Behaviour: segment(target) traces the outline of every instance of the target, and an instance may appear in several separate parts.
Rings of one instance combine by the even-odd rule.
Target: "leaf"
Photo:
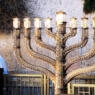
[[[89,14],[95,12],[95,0],[85,0],[83,10],[85,14]]]

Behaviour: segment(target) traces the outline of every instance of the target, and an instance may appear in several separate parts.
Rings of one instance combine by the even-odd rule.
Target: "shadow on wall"
[[[10,32],[12,29],[12,18],[17,17],[22,18],[23,16],[27,16],[28,15],[27,10],[26,4],[25,4],[24,0],[0,0],[0,30],[4,31],[2,32],[10,33]]]
[[[2,56],[0,56],[0,68],[3,68],[4,70],[3,74],[8,74],[8,70],[7,69],[6,64]]]

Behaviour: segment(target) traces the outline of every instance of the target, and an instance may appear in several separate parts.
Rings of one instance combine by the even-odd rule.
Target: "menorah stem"
[[[65,84],[64,80],[66,75],[65,66],[64,68],[65,65],[64,64],[66,63],[65,54],[64,56],[63,51],[65,47],[65,43],[63,39],[62,39],[66,31],[66,23],[65,22],[62,24],[57,25],[56,41],[56,78],[55,91],[55,95],[59,95],[63,93],[65,93]]]

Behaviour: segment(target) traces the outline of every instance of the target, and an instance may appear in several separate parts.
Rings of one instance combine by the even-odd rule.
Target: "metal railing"
[[[95,95],[95,76],[94,76],[88,75],[90,76],[79,76],[77,77],[69,83],[68,84],[68,94],[73,95]]]
[[[3,95],[54,95],[54,86],[52,82],[44,75],[40,75],[39,73],[39,75],[35,74],[36,75],[32,74],[13,74],[9,75],[4,75],[4,84],[3,93],[4,91]],[[77,77],[69,83],[68,84],[68,94],[73,95],[95,95],[95,76],[81,76]]]
[[[12,75],[4,75],[4,87],[3,89],[4,95],[54,95],[53,92],[54,94],[53,85],[48,78],[44,75],[40,75],[34,74],[36,75],[30,74],[12,74],[14,75],[10,74]]]

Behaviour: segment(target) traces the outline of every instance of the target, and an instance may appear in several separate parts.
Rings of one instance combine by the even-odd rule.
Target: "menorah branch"
[[[45,55],[43,55],[37,52],[32,49],[30,39],[25,36],[24,35],[24,40],[23,38],[24,44],[24,48],[26,48],[26,49],[29,54],[29,56],[30,54],[32,58],[35,57],[33,58],[37,58],[49,63],[50,64],[53,66],[55,66],[55,60]],[[25,29],[24,33],[26,31]],[[30,35],[30,34],[29,33],[29,35]]]
[[[70,28],[70,32],[65,34],[64,34],[63,38],[65,42],[69,39],[67,38],[70,38],[76,35],[77,33],[76,28]]]
[[[49,77],[54,83],[55,76],[54,73],[51,72],[47,69],[40,66],[36,66],[25,61],[21,55],[20,50],[21,49],[16,49],[15,51],[17,62],[18,60],[18,64],[22,65],[21,66],[30,70],[34,70],[38,71],[43,74],[46,74],[48,78]]]
[[[54,33],[52,32],[52,28],[46,28],[45,30],[46,34],[56,40],[56,33]]]
[[[82,37],[80,42],[65,48],[64,51],[64,52],[66,55],[75,49],[77,49],[81,47],[83,47],[87,44],[88,40],[88,29],[86,28],[87,29],[82,29]]]
[[[32,63],[32,60],[31,60],[32,58],[35,58],[35,55],[37,57],[38,55],[34,54],[35,52],[31,53],[28,49],[29,48],[29,41],[27,37],[30,37],[25,35],[25,34],[24,35],[23,34],[20,36],[20,30],[17,30],[17,31],[15,30],[14,34],[15,46],[16,48],[21,48],[23,54],[23,52],[25,53],[23,55],[25,55],[27,57],[28,56],[29,57]],[[49,63],[52,63],[52,62],[50,62],[51,61],[50,58],[48,58],[49,60],[48,61],[49,61]],[[44,59],[41,59],[44,60]],[[40,56],[41,57],[41,55]],[[24,33],[25,33],[25,32]],[[45,56],[44,57],[45,57]],[[46,60],[45,61],[46,61]],[[54,64],[54,63],[53,63]]]
[[[14,48],[16,56],[18,63],[19,64],[25,68],[29,69],[30,70],[34,70],[39,71],[44,74],[46,74],[54,83],[54,80],[55,76],[53,72],[44,67],[35,65],[35,64],[28,62],[29,61],[24,58],[26,57],[23,57],[21,50],[22,52],[22,48],[24,52],[25,51],[22,47],[24,46],[20,43],[23,43],[21,41],[21,39],[22,41],[21,36],[17,35],[15,35],[17,37],[15,37],[17,42],[19,41],[21,42],[17,44],[16,43]],[[16,32],[18,33],[18,31],[16,31],[15,30],[15,34],[16,34]],[[21,44],[21,48],[20,46]],[[19,32],[20,32],[21,31],[19,31]]]
[[[73,78],[81,74],[87,73],[90,72],[95,71],[95,65],[91,65],[93,66],[89,66],[82,68],[81,68],[74,70],[68,74],[67,75],[65,81],[66,79],[67,83]]]
[[[54,52],[55,54],[56,50],[54,49],[57,49],[53,46],[49,45],[42,41],[41,34],[41,29],[38,28],[34,30],[35,36],[34,38],[38,46],[43,47],[41,48],[45,48]]]
[[[70,58],[71,59],[67,60],[66,65],[66,69],[67,69],[72,65],[83,60],[86,60],[94,56],[95,54],[95,44],[92,49],[88,52],[81,56],[76,56],[78,57]]]

